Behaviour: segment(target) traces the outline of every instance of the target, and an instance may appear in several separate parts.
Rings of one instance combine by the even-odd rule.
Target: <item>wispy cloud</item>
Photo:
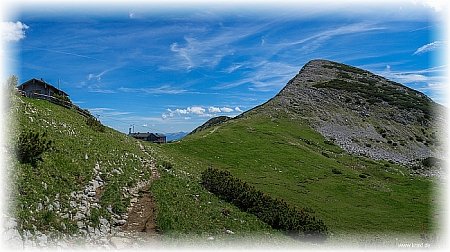
[[[231,28],[221,27],[218,31],[210,32],[206,35],[205,32],[194,35],[184,36],[184,41],[180,42],[173,42],[170,46],[170,50],[177,56],[173,63],[178,67],[182,67],[188,70],[199,67],[213,68],[218,65],[225,56],[234,54],[235,50],[231,45],[243,39],[254,35],[262,31],[267,28],[267,24],[256,24],[235,28]]]
[[[106,60],[101,59],[93,57],[86,55],[79,54],[75,53],[68,52],[66,51],[56,50],[44,48],[28,46],[23,49],[39,50],[46,51],[59,54],[68,55],[83,58],[90,59],[103,62],[106,62]]]
[[[120,67],[112,67],[114,68],[110,68],[103,71],[97,74],[89,73],[87,77],[88,80],[90,80],[94,79],[98,81],[101,81],[102,76],[109,72],[110,72],[119,68]]]
[[[19,41],[25,38],[25,29],[26,31],[29,27],[29,26],[19,21],[15,22],[0,22],[0,25],[1,39],[5,41],[6,42],[14,42]]]
[[[116,111],[118,110],[111,108],[100,107],[98,108],[90,108],[88,109],[91,113],[99,115],[101,117],[107,116],[105,117],[112,116],[120,116],[125,115],[132,114],[132,112]]]
[[[374,23],[361,22],[357,22],[359,23],[348,24],[326,29],[300,39],[284,43],[278,43],[271,46],[275,48],[274,52],[277,52],[284,49],[295,46],[303,46],[300,49],[307,52],[311,52],[315,50],[321,46],[325,42],[336,37],[340,36],[371,32],[384,30],[387,28]],[[269,43],[264,43],[266,47],[270,46]]]
[[[414,55],[419,55],[428,52],[433,51],[438,48],[442,46],[443,46],[444,43],[441,41],[435,41],[428,44],[422,46],[416,50],[413,54]]]
[[[429,96],[436,101],[442,101],[445,93],[448,88],[448,85],[446,81],[445,74],[440,74],[446,71],[446,65],[431,68],[412,71],[393,71],[389,65],[388,65],[384,71],[378,73],[378,74],[387,78],[393,80],[411,87],[425,93]]]
[[[443,73],[447,70],[445,65],[431,68],[412,71],[396,71],[392,70],[390,65],[387,65],[385,70],[378,73],[381,75],[389,79],[397,81],[401,83],[416,83],[420,82],[425,83],[430,83],[443,82],[445,79],[444,75],[438,73]]]
[[[174,87],[170,85],[164,85],[159,87],[139,88],[134,88],[122,87],[118,88],[118,91],[122,92],[131,93],[136,93],[157,94],[183,94],[188,92],[188,90],[182,88],[176,87]]]
[[[298,66],[293,66],[285,63],[277,62],[265,61],[253,63],[247,67],[254,70],[243,74],[243,78],[239,80],[234,82],[217,85],[214,89],[226,89],[238,87],[242,85],[249,85],[249,90],[256,91],[271,91],[275,89],[285,85],[289,79],[295,76],[295,75],[299,70]]]
[[[88,87],[87,91],[91,93],[98,93],[109,94],[118,93],[114,90],[110,89],[97,88],[93,87]]]
[[[299,70],[301,66],[296,64],[302,56],[293,58],[292,53],[303,55],[310,54],[326,43],[336,37],[364,33],[380,31],[388,29],[384,26],[376,23],[362,22],[342,25],[331,28],[318,29],[317,32],[307,33],[304,36],[302,32],[288,37],[290,41],[272,41],[264,36],[264,43],[259,43],[253,47],[246,50],[240,50],[244,53],[251,51],[247,60],[237,63],[233,63],[223,68],[222,72],[230,74],[240,74],[240,78],[234,81],[228,81],[217,85],[212,89],[226,89],[235,88],[243,85],[247,85],[249,90],[266,92],[269,91],[275,91],[286,84]],[[273,57],[279,59],[274,62]]]
[[[242,64],[233,63],[232,65],[225,69],[225,72],[228,73],[232,73],[241,68],[244,64],[240,63]]]
[[[190,38],[185,38],[185,39],[188,43],[188,45],[184,48],[179,46],[178,43],[175,43],[171,44],[170,49],[173,52],[177,53],[180,58],[185,61],[185,66],[188,70],[194,67],[195,67],[195,65],[192,59],[198,52],[195,52],[195,49],[189,41],[194,41],[194,39]]]

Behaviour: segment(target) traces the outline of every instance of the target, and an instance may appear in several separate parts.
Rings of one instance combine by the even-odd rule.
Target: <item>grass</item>
[[[433,182],[427,178],[410,176],[404,167],[345,154],[340,148],[325,139],[301,120],[291,119],[281,114],[274,118],[259,114],[248,113],[245,117],[227,122],[186,137],[183,141],[162,145],[144,143],[147,152],[158,161],[161,178],[151,185],[151,192],[156,200],[157,216],[157,226],[167,240],[196,237],[204,241],[212,237],[216,240],[232,240],[258,236],[267,241],[283,242],[291,240],[254,217],[221,200],[199,185],[201,172],[210,166],[231,171],[233,175],[275,198],[280,198],[295,206],[306,209],[325,222],[334,237],[344,236],[350,234],[407,234],[417,238],[422,234],[432,235],[436,227],[433,221]],[[131,186],[140,179],[148,179],[151,175],[145,170],[143,178],[138,177],[143,166],[138,157],[149,157],[140,150],[135,140],[108,128],[103,132],[94,131],[86,123],[84,118],[74,111],[44,101],[22,98],[16,105],[19,129],[29,129],[39,132],[47,132],[47,137],[53,142],[55,150],[44,153],[42,162],[38,162],[34,168],[30,165],[15,163],[16,211],[22,229],[47,231],[76,232],[78,227],[72,221],[62,218],[48,208],[49,202],[61,201],[61,209],[69,208],[70,192],[81,190],[92,177],[95,164],[99,164],[104,178],[108,183],[101,199],[102,206],[112,205],[117,213],[123,211],[130,202],[121,196],[121,187]],[[93,225],[98,222],[99,217],[106,217],[108,211],[100,210],[93,212],[90,218]],[[123,170],[122,174],[110,173],[114,168]],[[37,211],[39,204],[43,204],[43,208]]]
[[[434,184],[430,179],[410,175],[404,167],[345,154],[340,148],[331,144],[300,120],[292,120],[282,115],[274,120],[260,114],[253,114],[200,132],[187,137],[181,142],[158,146],[158,151],[172,157],[176,167],[183,167],[184,172],[189,173],[191,180],[198,181],[199,174],[209,166],[228,170],[235,176],[276,198],[280,198],[297,207],[306,207],[325,222],[331,232],[336,236],[352,234],[394,233],[400,235],[408,234],[418,238],[422,233],[433,233],[434,229],[432,197]],[[327,152],[327,157],[321,154]]]
[[[65,208],[70,212],[75,212],[70,206],[70,193],[82,190],[93,177],[96,163],[101,167],[101,177],[108,183],[103,190],[100,202],[102,208],[91,211],[89,218],[92,226],[98,226],[100,217],[109,219],[110,215],[106,209],[110,204],[114,212],[119,213],[124,212],[129,205],[129,199],[122,197],[123,187],[131,187],[140,179],[150,179],[149,170],[142,170],[143,166],[139,158],[148,158],[148,155],[141,150],[136,140],[107,127],[101,132],[87,125],[85,118],[75,111],[45,101],[20,97],[16,97],[18,101],[12,110],[17,110],[16,116],[19,126],[16,135],[24,128],[37,132],[46,132],[47,139],[53,142],[54,150],[45,152],[42,156],[43,161],[38,161],[36,167],[26,164],[14,163],[14,173],[12,179],[17,190],[14,196],[16,200],[15,210],[21,231],[26,230],[46,232],[75,233],[79,230],[75,222],[62,217],[53,210],[49,210],[49,205],[57,199],[61,204],[61,209]],[[254,216],[241,211],[232,205],[222,201],[204,189],[189,173],[184,171],[179,162],[173,162],[171,158],[155,151],[159,145],[148,143],[144,143],[147,150],[158,162],[161,177],[151,184],[151,191],[156,200],[157,226],[164,239],[170,242],[181,237],[198,240],[209,241],[207,237],[214,237],[214,241],[227,241],[255,235],[260,236],[263,240],[282,241],[287,239],[280,233],[274,230]],[[121,169],[122,174],[112,173],[113,169]],[[144,177],[139,177],[142,171]]]
[[[241,211],[237,207],[220,199],[203,188],[200,183],[200,173],[192,173],[192,171],[197,170],[205,165],[182,156],[173,156],[161,148],[164,146],[150,143],[144,143],[146,150],[156,157],[159,161],[160,178],[152,183],[151,187],[151,191],[156,201],[157,217],[157,222],[158,228],[164,235],[164,239],[170,240],[184,238],[198,242],[205,241],[212,236],[215,240],[226,241],[252,237],[250,238],[258,237],[265,240],[276,241],[285,241],[289,239],[252,215]],[[232,231],[235,234],[231,235],[226,230]]]
[[[26,164],[14,163],[15,168],[13,178],[17,191],[15,196],[16,202],[16,213],[19,218],[19,224],[22,229],[31,230],[49,231],[76,232],[77,228],[73,221],[62,218],[50,209],[52,202],[60,201],[62,210],[73,212],[69,204],[71,192],[82,190],[93,177],[95,164],[99,163],[104,179],[108,183],[105,187],[100,202],[103,206],[112,205],[116,213],[124,212],[128,204],[127,199],[122,196],[122,186],[133,186],[138,180],[150,178],[150,172],[142,169],[142,164],[138,157],[145,157],[144,153],[140,150],[135,140],[130,138],[123,134],[106,127],[104,132],[98,132],[87,125],[84,117],[79,114],[74,110],[65,108],[42,100],[38,100],[21,97],[15,97],[17,101],[14,107],[17,111],[16,116],[19,126],[15,133],[16,138],[22,129],[41,133],[46,132],[47,139],[52,140],[54,150],[43,152],[42,161],[38,161],[36,167]],[[115,174],[110,171],[120,168],[123,174]],[[105,211],[103,217],[110,218],[109,214]],[[93,225],[98,217],[93,216]],[[43,209],[38,210],[41,204]],[[67,229],[60,228],[65,225]],[[140,177],[142,171],[144,177]]]
[[[242,212],[231,204],[225,203],[193,181],[189,179],[167,173],[163,173],[162,177],[152,185],[151,190],[157,201],[157,207],[158,211],[157,220],[158,226],[168,237],[177,237],[185,235],[201,238],[206,238],[211,236],[224,239],[227,235],[226,230],[230,230],[240,236],[253,235],[257,234],[269,237],[273,237],[277,236],[277,232],[273,231],[269,226],[258,220],[255,216]]]

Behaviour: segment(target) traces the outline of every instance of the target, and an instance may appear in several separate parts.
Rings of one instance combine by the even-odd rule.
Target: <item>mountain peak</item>
[[[312,60],[311,60],[304,65],[304,66],[315,65],[316,65],[333,64],[335,64],[333,63],[340,64],[338,63],[330,60],[322,59],[314,59]]]
[[[376,159],[383,159],[405,164],[411,164],[417,159],[430,157],[434,155],[440,157],[435,151],[439,145],[437,137],[440,117],[435,111],[439,106],[424,94],[400,84],[359,68],[344,64],[322,59],[316,59],[308,62],[300,71],[273,99],[257,108],[259,112],[269,113],[274,116],[281,111],[288,113],[291,118],[300,118],[308,121],[313,128],[327,138],[351,153],[363,155]]]
[[[329,81],[335,79],[356,79],[361,78],[366,76],[370,76],[374,77],[375,75],[365,70],[359,68],[344,64],[328,60],[322,59],[314,59],[305,64],[297,75],[288,83],[287,87],[291,85],[302,86],[311,86],[319,82],[324,82]],[[379,79],[384,77],[377,76],[378,80]]]

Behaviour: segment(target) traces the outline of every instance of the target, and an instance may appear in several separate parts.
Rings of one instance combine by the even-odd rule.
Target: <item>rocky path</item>
[[[134,232],[143,232],[152,235],[156,234],[155,211],[155,204],[152,196],[149,191],[140,191],[140,197],[129,213],[127,223],[123,227],[123,231]]]
[[[94,168],[94,178],[86,185],[84,189],[70,194],[70,208],[66,211],[57,207],[55,209],[56,213],[63,218],[69,218],[76,221],[79,230],[79,234],[70,236],[63,236],[58,239],[52,239],[50,234],[46,234],[36,231],[33,235],[30,231],[26,231],[21,235],[18,231],[17,220],[11,216],[4,215],[2,220],[5,225],[2,234],[3,241],[7,242],[8,248],[43,248],[47,247],[60,248],[85,247],[90,248],[121,249],[138,248],[150,246],[157,246],[158,242],[158,236],[156,228],[155,203],[149,188],[152,181],[159,178],[155,160],[146,152],[142,143],[138,142],[139,146],[147,157],[141,157],[142,170],[150,169],[151,173],[151,180],[143,180],[139,182],[132,188],[123,188],[124,196],[130,199],[130,204],[127,213],[119,215],[112,212],[110,208],[105,209],[113,215],[110,221],[104,218],[99,219],[100,224],[96,227],[91,223],[89,217],[92,210],[100,207],[99,200],[102,190],[106,184],[99,175],[101,174],[101,167],[97,163]],[[53,202],[52,205],[59,205],[59,202]],[[120,168],[116,172],[121,173]]]
[[[131,206],[128,212],[128,218],[127,222],[123,227],[123,231],[134,232],[142,232],[146,233],[150,235],[154,235],[157,233],[156,226],[156,220],[155,203],[152,195],[149,189],[149,185],[144,185],[141,187],[137,188],[139,197],[137,198],[133,198],[131,202]],[[140,141],[139,143],[140,149],[151,159],[145,159],[141,160],[144,165],[144,169],[151,169],[151,179],[149,182],[153,181],[159,178],[159,174],[156,167],[155,162],[146,151],[144,147]]]

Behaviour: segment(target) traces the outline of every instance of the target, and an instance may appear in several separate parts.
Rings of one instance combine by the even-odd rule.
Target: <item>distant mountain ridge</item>
[[[168,141],[176,141],[181,139],[188,134],[190,133],[188,132],[184,132],[180,131],[180,132],[171,133],[167,133],[165,134],[167,142]]]

